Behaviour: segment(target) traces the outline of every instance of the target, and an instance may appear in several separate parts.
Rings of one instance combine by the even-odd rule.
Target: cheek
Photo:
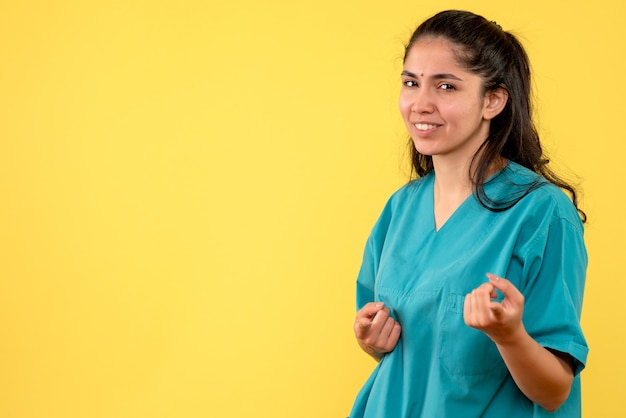
[[[446,110],[450,114],[457,118],[464,120],[472,120],[481,119],[483,112],[483,102],[479,100],[472,96],[468,96],[461,100],[449,103]]]
[[[467,106],[457,102],[449,102],[445,103],[442,103],[437,107],[441,115],[448,123],[457,125],[466,123],[475,119],[478,112],[476,108],[472,106]]]

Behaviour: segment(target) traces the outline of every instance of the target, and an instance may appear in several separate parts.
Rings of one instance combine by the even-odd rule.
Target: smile
[[[414,125],[417,130],[424,131],[431,130],[437,128],[437,125],[433,125],[429,124],[417,123],[419,124],[414,124]]]

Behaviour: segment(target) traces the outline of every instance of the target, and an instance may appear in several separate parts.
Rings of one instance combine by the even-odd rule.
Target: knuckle
[[[376,337],[371,335],[367,335],[369,336],[364,337],[363,342],[368,345],[374,347],[378,342]]]

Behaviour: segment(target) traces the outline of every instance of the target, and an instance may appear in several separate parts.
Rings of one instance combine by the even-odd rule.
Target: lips
[[[414,125],[417,130],[420,131],[426,131],[434,129],[438,127],[438,125],[425,123],[415,123]]]

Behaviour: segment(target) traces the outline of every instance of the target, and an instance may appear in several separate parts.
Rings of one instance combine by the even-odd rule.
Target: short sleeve
[[[528,244],[524,265],[525,286],[521,290],[525,297],[524,316],[523,320],[528,333],[542,346],[571,355],[575,361],[575,375],[584,369],[588,352],[588,347],[580,325],[583,296],[588,259],[583,237],[583,229],[579,219],[570,219],[553,216],[548,225],[540,230]]]
[[[365,304],[375,301],[375,281],[378,270],[382,252],[392,215],[392,205],[393,195],[386,205],[374,226],[369,236],[365,246],[362,262],[357,279],[356,286],[356,299],[357,309],[362,308]]]

